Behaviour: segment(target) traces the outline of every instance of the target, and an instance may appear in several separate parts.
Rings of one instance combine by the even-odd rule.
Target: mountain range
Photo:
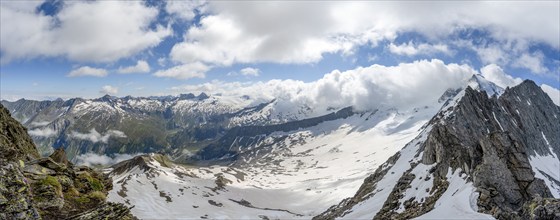
[[[474,219],[560,219],[560,109],[541,88],[529,79],[512,88],[501,88],[479,75],[473,75],[462,87],[449,89],[438,98],[413,108],[382,107],[375,109],[360,109],[355,107],[318,109],[308,106],[295,106],[287,110],[278,108],[282,100],[255,100],[248,96],[232,97],[205,94],[142,98],[105,96],[98,99],[79,99],[44,101],[19,100],[15,102],[1,101],[11,114],[27,128],[41,155],[48,155],[58,149],[64,149],[70,162],[79,162],[88,154],[109,156],[130,155],[131,159],[119,162],[104,170],[113,180],[113,189],[108,192],[108,200],[129,206],[136,217],[148,219],[167,218],[336,219],[394,219],[455,217]]]

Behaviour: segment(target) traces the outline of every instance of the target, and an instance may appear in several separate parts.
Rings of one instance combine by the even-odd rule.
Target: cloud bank
[[[139,155],[141,154],[115,154],[111,156],[95,154],[96,153],[85,153],[87,154],[82,154],[77,156],[75,160],[77,160],[74,162],[78,165],[94,166],[95,165],[109,166],[125,160],[127,160]]]
[[[321,60],[324,53],[353,53],[357,46],[368,45],[375,47],[382,40],[393,41],[400,33],[415,32],[425,36],[432,40],[447,37],[458,31],[470,28],[486,30],[499,41],[510,42],[528,42],[533,41],[544,42],[556,48],[560,48],[560,19],[551,19],[559,17],[558,2],[388,2],[232,2],[216,1],[208,4],[209,15],[201,18],[200,25],[189,28],[183,36],[184,41],[173,46],[170,56],[174,61],[185,63],[201,62],[216,65],[230,65],[234,63],[268,62],[285,63],[313,63]],[[393,45],[393,52],[410,55],[422,52],[447,51],[444,45]]]
[[[144,50],[155,46],[172,33],[170,28],[159,25],[151,26],[152,22],[157,18],[158,9],[154,7],[148,7],[141,1],[64,1],[60,12],[53,16],[38,12],[37,8],[43,1],[29,1],[25,2],[11,1],[1,1],[0,6],[0,30],[2,61],[6,62],[16,59],[25,59],[41,57],[56,57],[61,56],[76,61],[103,62],[110,62],[136,54]]]
[[[57,133],[54,129],[48,128],[38,128],[27,131],[29,132],[27,133],[32,136],[48,138],[48,137],[52,137],[57,135]]]
[[[218,81],[195,85],[186,85],[170,88],[176,92],[204,92],[212,94],[220,93],[230,96],[236,96],[249,95],[256,103],[274,99],[278,100],[277,110],[289,112],[302,106],[309,106],[316,110],[318,114],[323,113],[328,108],[340,108],[350,106],[363,110],[369,110],[384,107],[411,108],[422,106],[435,101],[449,88],[457,88],[461,86],[474,74],[479,73],[468,65],[446,64],[440,60],[433,60],[424,60],[392,66],[373,65],[368,67],[360,67],[352,70],[344,71],[335,70],[316,81],[307,83],[294,80],[273,80],[266,82],[259,82],[250,84],[237,82],[229,83]]]
[[[68,135],[70,138],[90,141],[94,143],[100,142],[103,143],[108,143],[109,138],[112,137],[120,138],[124,138],[128,137],[124,134],[124,132],[116,130],[109,130],[104,134],[103,135],[98,132],[94,127],[93,129],[91,129],[89,133],[82,133],[74,131],[73,131]]]

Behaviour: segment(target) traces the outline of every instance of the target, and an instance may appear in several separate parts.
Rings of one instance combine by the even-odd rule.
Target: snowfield
[[[308,219],[320,213],[345,198],[353,196],[368,175],[419,134],[423,125],[440,109],[435,103],[433,107],[416,108],[409,111],[399,111],[395,109],[388,109],[357,114],[348,118],[325,122],[313,127],[290,132],[275,132],[262,142],[270,141],[276,137],[286,137],[283,141],[275,143],[271,146],[272,150],[264,155],[258,153],[258,147],[248,150],[253,152],[245,161],[233,167],[215,166],[202,168],[182,167],[166,168],[153,160],[151,171],[133,170],[114,176],[114,188],[109,195],[109,201],[126,203],[135,206],[132,210],[135,215],[145,219],[162,218],[185,218],[183,217],[253,219],[265,216],[269,218],[291,219],[298,218]],[[228,184],[222,189],[215,189],[217,176],[223,176]],[[372,209],[368,207],[368,213],[372,213]]]

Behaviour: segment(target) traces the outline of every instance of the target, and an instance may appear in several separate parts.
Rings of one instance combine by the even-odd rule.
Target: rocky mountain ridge
[[[75,166],[68,161],[63,148],[58,149],[49,157],[41,158],[31,139],[27,134],[27,129],[14,119],[11,116],[7,109],[0,104],[0,219],[137,219],[130,214],[130,209],[121,204],[106,202],[106,193],[112,189],[112,181],[106,175],[85,166]]]
[[[426,125],[422,134],[376,170],[363,184],[355,195],[330,208],[314,219],[354,218],[393,219],[405,219],[417,217],[427,218],[436,217],[434,210],[449,212],[445,203],[456,204],[451,207],[464,207],[465,211],[461,215],[467,218],[488,218],[477,213],[485,213],[499,219],[553,219],[560,218],[560,170],[558,157],[560,149],[560,109],[534,82],[526,80],[519,85],[501,92],[496,90],[489,95],[484,89],[474,90],[469,86],[451,99],[433,119]],[[553,158],[548,164],[539,163],[542,158]],[[383,206],[372,205],[374,201]],[[461,183],[464,187],[459,187],[457,183]]]

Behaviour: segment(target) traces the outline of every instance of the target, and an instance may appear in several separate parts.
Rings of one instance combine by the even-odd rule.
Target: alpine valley
[[[488,219],[560,219],[560,108],[534,81],[526,80],[513,87],[501,88],[478,73],[464,79],[458,87],[452,88],[420,105],[408,108],[388,105],[371,109],[354,106],[318,108],[307,105],[287,106],[282,98],[263,100],[248,95],[232,96],[217,94],[184,94],[177,96],[120,98],[107,95],[97,99],[76,98],[67,100],[39,101],[21,99],[14,102],[2,101],[2,105],[24,126],[38,149],[35,154],[28,145],[22,152],[32,151],[29,161],[45,156],[65,153],[69,164],[88,164],[102,170],[112,181],[112,189],[108,189],[107,200],[116,207],[118,202],[128,207],[133,215],[141,219],[378,219],[435,219],[439,218]],[[110,162],[92,162],[91,157],[102,158]],[[51,167],[65,160],[51,161]],[[0,196],[0,206],[5,206],[4,202]]]

